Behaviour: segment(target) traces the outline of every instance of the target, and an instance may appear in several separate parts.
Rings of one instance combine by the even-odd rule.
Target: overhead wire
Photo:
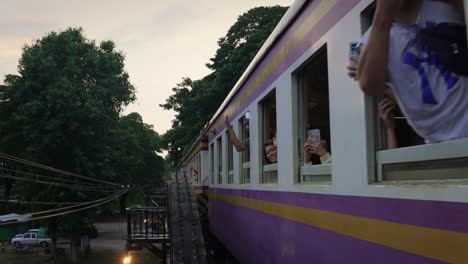
[[[77,184],[77,183],[85,185],[89,185],[93,187],[108,187],[108,185],[97,185],[94,183],[82,182],[78,182],[74,180],[65,179],[48,176],[46,176],[34,173],[21,171],[20,170],[16,170],[5,168],[0,168],[0,171],[7,171],[11,172],[18,173],[31,176],[37,178],[42,178],[54,180],[58,180],[64,182],[68,182],[72,183]],[[18,176],[16,175],[11,175],[14,176]]]
[[[93,208],[98,206],[112,201],[118,198],[122,195],[128,191],[126,190],[122,190],[122,191],[116,194],[107,197],[109,197],[109,198],[105,200],[96,203],[88,206],[76,209],[58,213],[53,214],[44,216],[30,218],[25,221],[21,221],[21,223],[33,221],[50,218],[69,214],[89,209]],[[0,226],[9,225],[19,223],[17,222],[9,221],[11,222],[0,223]],[[31,214],[25,214],[22,216],[29,216],[33,214]]]
[[[70,205],[62,207],[36,212],[25,214],[22,215],[29,218],[26,222],[40,219],[44,219],[76,212],[92,208],[114,200],[118,198],[128,191],[128,189],[123,189],[123,185],[93,178],[65,171],[15,157],[4,153],[0,153],[0,158],[34,167],[58,173],[57,177],[46,176],[39,174],[12,169],[4,167],[0,168],[0,178],[4,178],[50,185],[56,187],[61,187],[78,190],[105,192],[116,192],[112,194],[92,201],[85,202],[69,203],[38,202],[16,201],[17,202],[34,204],[55,205]],[[65,179],[59,176],[69,176],[88,181],[92,181],[94,183]],[[21,174],[21,176],[4,174],[6,172],[11,172]],[[12,221],[13,222],[0,223],[0,226],[17,223],[18,222]],[[0,202],[13,202],[10,200],[0,200]]]
[[[48,202],[34,201],[16,200],[10,200],[0,199],[0,203],[9,203],[26,204],[30,204],[49,205],[71,205],[78,204],[81,202]]]
[[[121,190],[121,191],[99,199],[87,202],[83,202],[78,204],[64,207],[57,208],[43,211],[35,212],[27,214],[28,215],[33,215],[44,214],[52,212],[64,210],[79,207],[85,205],[94,203],[98,202],[111,198],[115,196],[119,196],[127,191],[128,190]]]
[[[126,189],[124,192],[120,193],[117,195],[104,201],[100,202],[96,204],[90,205],[82,208],[76,209],[73,210],[60,213],[58,213],[50,215],[38,217],[36,217],[30,220],[32,221],[54,217],[68,214],[84,210],[88,209],[104,204],[112,201],[118,198],[128,191]]]
[[[50,185],[52,186],[61,187],[72,189],[88,191],[107,192],[116,191],[117,189],[118,188],[111,189],[105,188],[107,189],[101,188],[103,187],[96,188],[89,186],[76,185],[70,184],[66,184],[54,182],[44,181],[37,179],[32,179],[20,177],[9,175],[4,174],[0,174],[0,178],[4,178],[18,180],[31,182]]]
[[[0,157],[8,160],[15,161],[19,163],[25,164],[39,168],[40,168],[56,172],[61,174],[64,175],[72,176],[77,178],[86,179],[91,181],[103,183],[108,185],[117,186],[121,186],[118,184],[107,181],[102,180],[89,177],[66,171],[51,167],[37,163],[22,159],[3,153],[0,152]]]

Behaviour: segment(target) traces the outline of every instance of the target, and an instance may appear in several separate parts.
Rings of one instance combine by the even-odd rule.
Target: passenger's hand
[[[384,98],[379,104],[379,116],[382,120],[384,124],[387,129],[394,129],[395,127],[395,121],[394,114],[395,106],[394,102],[390,99],[388,98]]]
[[[352,64],[347,66],[348,74],[348,76],[352,79],[357,80],[357,62],[358,62],[357,58],[351,58],[351,60]]]
[[[323,140],[319,143],[316,142],[312,139],[308,139],[306,143],[308,151],[313,154],[315,154],[321,157],[327,154],[328,152],[327,148],[327,144],[325,140]]]
[[[227,114],[225,117],[225,125],[228,127],[230,125],[229,121],[229,117]]]
[[[314,148],[313,152],[317,155],[321,157],[325,156],[328,153],[326,141],[324,140],[323,140],[319,143],[315,143],[314,141]]]
[[[303,156],[304,163],[309,163],[311,159],[312,151],[311,143],[312,143],[310,139],[309,139],[304,143],[303,150],[304,148],[303,154],[304,152],[304,158]]]
[[[277,162],[277,146],[271,144],[267,146],[266,145],[265,150],[267,158],[270,162],[275,163]]]

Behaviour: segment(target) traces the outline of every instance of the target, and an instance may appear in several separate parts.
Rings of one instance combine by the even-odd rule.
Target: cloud
[[[171,89],[186,76],[196,79],[202,78],[211,71],[204,66],[214,54],[217,48],[217,40],[224,35],[239,15],[256,6],[273,5],[290,5],[293,0],[239,0],[235,1],[205,0],[190,1],[182,0],[140,0],[136,1],[120,0],[43,0],[39,1],[23,0],[2,0],[2,15],[0,19],[0,75],[15,73],[23,45],[43,36],[49,32],[63,30],[70,26],[83,28],[86,36],[99,42],[105,40],[114,40],[118,49],[126,54],[126,68],[137,90],[137,103],[128,107],[126,113],[138,111],[147,123],[153,124],[156,131],[163,133],[170,128],[174,113],[158,107],[172,93]]]

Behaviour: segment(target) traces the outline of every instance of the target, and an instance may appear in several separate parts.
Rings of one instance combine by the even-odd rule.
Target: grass
[[[5,252],[1,252],[0,255],[0,263],[5,264],[41,264],[48,263],[48,261],[49,257],[41,255],[39,255],[39,251],[35,250],[26,252],[15,252],[11,249],[7,249]]]

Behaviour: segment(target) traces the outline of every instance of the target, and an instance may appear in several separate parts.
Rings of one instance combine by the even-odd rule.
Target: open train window
[[[259,107],[261,115],[261,123],[260,127],[262,135],[261,138],[261,148],[262,176],[261,183],[277,183],[278,179],[277,166],[278,162],[276,134],[277,130],[276,113],[276,94],[274,89],[259,103]]]
[[[419,136],[409,124],[405,116],[399,106],[391,87],[386,89],[385,96],[378,98],[374,98],[371,109],[374,113],[374,122],[376,154],[377,181],[410,181],[433,180],[451,180],[464,179],[468,178],[468,147],[468,139],[463,139],[451,142],[446,142],[424,145],[424,139]],[[371,26],[375,10],[375,1],[361,13],[361,29],[363,34],[368,31]],[[391,115],[384,115],[386,108],[384,103],[390,101],[394,106],[394,110]]]
[[[217,139],[216,144],[217,142],[217,162],[218,168],[217,172],[218,180],[217,184],[222,184],[223,180],[222,181],[223,175],[223,163],[222,140],[222,136],[221,136]]]
[[[226,130],[227,148],[228,167],[228,173],[227,184],[233,184],[234,182],[233,162],[233,145],[229,136],[228,132]]]
[[[250,184],[250,115],[248,111],[246,114],[242,116],[239,120],[240,139],[247,148],[247,150],[240,152],[240,184]]]
[[[311,59],[301,68],[297,74],[298,88],[298,121],[299,127],[298,131],[299,147],[299,153],[300,177],[299,182],[326,182],[331,181],[331,150],[329,99],[328,70],[327,55],[327,47],[325,45],[314,53]]]
[[[214,162],[214,143],[210,144],[209,153],[210,151],[210,164],[211,174],[210,172],[211,180],[211,184],[214,184],[215,171]]]
[[[376,144],[378,149],[381,150],[406,147],[420,145],[424,143],[423,139],[414,131],[408,123],[406,118],[397,103],[395,96],[389,87],[386,91],[384,96],[380,97],[374,98],[372,107],[374,110],[376,119],[377,140]],[[364,35],[371,27],[376,8],[376,3],[374,2],[361,12],[361,30]],[[393,114],[389,115],[384,114],[390,105],[393,105],[394,109]]]
[[[199,173],[200,169],[199,164],[199,155],[197,155],[190,163],[190,175],[193,184],[199,184]]]
[[[201,154],[199,154],[197,158],[197,164],[198,172],[197,183],[200,184],[201,184],[201,176],[202,172],[201,169],[202,171],[201,164]]]

